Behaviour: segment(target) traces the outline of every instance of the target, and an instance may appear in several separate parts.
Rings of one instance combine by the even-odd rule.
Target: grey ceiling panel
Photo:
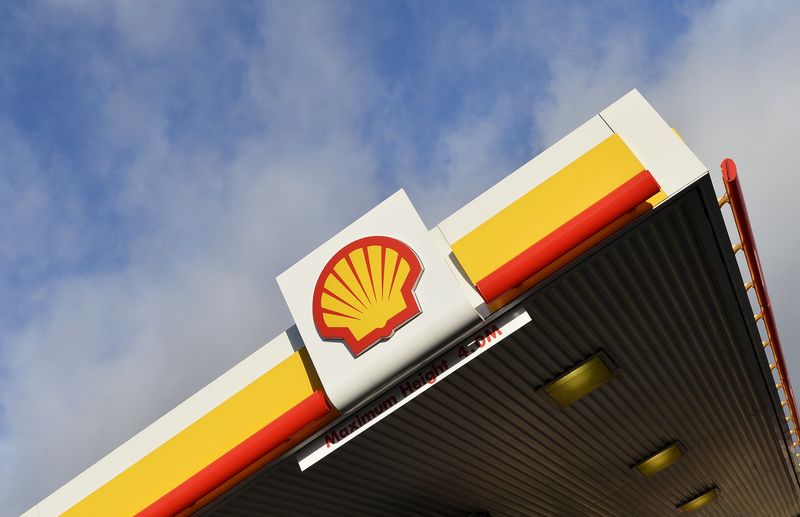
[[[787,516],[800,514],[800,489],[788,445],[790,439],[763,350],[708,176],[535,288],[522,301],[534,321],[302,474],[291,456],[251,477],[201,512],[213,516],[296,515],[460,515],[483,510],[493,515],[598,516],[677,515],[676,504],[711,487],[719,487],[720,499],[696,514],[712,516]],[[538,388],[583,359],[601,350],[614,364],[614,379],[565,409],[559,407]],[[630,466],[677,439],[686,451],[680,462],[648,479]]]

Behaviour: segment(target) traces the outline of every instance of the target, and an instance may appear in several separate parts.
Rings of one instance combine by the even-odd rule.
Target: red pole
[[[721,169],[729,203],[731,207],[751,275],[752,283],[755,291],[767,332],[769,346],[772,347],[781,384],[784,390],[791,418],[794,424],[794,435],[798,434],[798,412],[779,336],[771,303],[761,267],[758,253],[735,163],[732,159],[726,158],[721,164]]]

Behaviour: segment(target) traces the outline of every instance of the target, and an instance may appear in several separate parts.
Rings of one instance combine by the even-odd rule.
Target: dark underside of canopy
[[[200,513],[215,516],[303,515],[463,515],[483,511],[491,515],[638,516],[679,514],[676,505],[712,487],[719,488],[720,499],[696,513],[711,516],[787,516],[800,514],[800,489],[789,449],[790,438],[753,316],[710,180],[707,175],[529,292],[521,302],[534,321],[303,473],[292,455],[249,478]],[[613,380],[566,408],[560,408],[538,387],[600,349],[616,366]],[[682,461],[648,479],[630,466],[677,439],[686,450]]]

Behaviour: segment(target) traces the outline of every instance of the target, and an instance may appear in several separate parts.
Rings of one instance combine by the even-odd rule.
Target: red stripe
[[[659,192],[660,187],[649,171],[644,170],[564,224],[476,283],[476,287],[486,302],[491,302],[507,291],[518,286],[550,264],[646,200]]]
[[[296,433],[313,421],[324,416],[331,410],[322,391],[316,391],[308,397],[266,426],[201,470],[136,515],[143,517],[161,517],[174,516],[200,499],[253,463],[288,440]]]

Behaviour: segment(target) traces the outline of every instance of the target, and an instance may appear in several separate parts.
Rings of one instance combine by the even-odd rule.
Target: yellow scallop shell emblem
[[[423,271],[422,264],[412,249],[397,239],[383,236],[373,236],[360,239],[349,244],[336,253],[325,266],[317,282],[313,298],[313,314],[316,327],[322,339],[342,340],[356,357],[378,342],[389,338],[396,330],[421,313],[414,291]]]

